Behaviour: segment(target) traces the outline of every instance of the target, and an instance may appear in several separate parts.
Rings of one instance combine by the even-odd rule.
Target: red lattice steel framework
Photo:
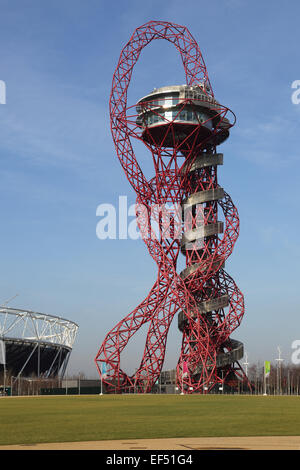
[[[113,79],[110,101],[111,130],[118,157],[127,177],[137,196],[136,203],[137,223],[145,243],[158,268],[157,279],[147,297],[106,335],[95,359],[99,373],[108,393],[136,392],[143,393],[150,391],[159,378],[163,366],[168,332],[174,316],[178,313],[178,326],[182,334],[182,345],[177,367],[177,383],[182,393],[206,393],[222,384],[235,386],[240,380],[249,383],[238,361],[243,355],[243,344],[229,337],[240,323],[244,313],[244,297],[236,284],[224,269],[224,263],[231,253],[239,233],[239,219],[237,210],[230,197],[218,183],[217,170],[224,157],[216,151],[217,145],[226,139],[235,120],[234,114],[216,101],[199,47],[187,28],[176,24],[160,21],[152,21],[136,29],[121,53]],[[127,93],[133,70],[143,48],[155,39],[167,40],[179,50],[186,77],[186,86],[162,88],[133,106],[127,108]],[[149,325],[143,354],[139,367],[133,375],[128,375],[121,367],[121,354],[133,335],[147,322]],[[131,142],[132,138],[142,140],[152,154],[155,172],[154,177],[147,181],[136,158]],[[178,256],[181,251],[186,256],[186,267],[179,275],[176,270]],[[224,222],[219,220],[219,213],[223,213]],[[232,122],[227,117],[231,112]]]

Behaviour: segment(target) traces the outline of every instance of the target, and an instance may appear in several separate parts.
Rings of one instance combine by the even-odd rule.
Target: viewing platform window
[[[187,122],[191,122],[196,124],[205,122],[205,126],[212,128],[212,123],[209,115],[201,111],[185,109],[181,111],[179,109],[175,110],[165,110],[161,109],[156,112],[148,112],[143,115],[139,116],[137,121],[140,125],[149,126],[153,125],[153,124],[165,122],[166,123],[173,121]]]

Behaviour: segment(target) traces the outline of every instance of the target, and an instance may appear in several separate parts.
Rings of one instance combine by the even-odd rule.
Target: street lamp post
[[[277,363],[277,394],[282,394],[281,385],[281,363],[283,360],[281,357],[281,350],[279,345],[277,349],[278,349],[279,357],[276,359]]]

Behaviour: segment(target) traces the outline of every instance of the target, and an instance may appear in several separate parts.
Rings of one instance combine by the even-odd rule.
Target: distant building
[[[171,394],[178,393],[178,390],[176,390],[176,369],[172,369],[170,370],[166,370],[161,372],[161,374],[159,384],[159,393]]]

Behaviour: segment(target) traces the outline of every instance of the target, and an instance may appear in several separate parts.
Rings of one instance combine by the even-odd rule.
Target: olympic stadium
[[[9,374],[16,377],[28,377],[32,376],[44,378],[51,378],[64,375],[76,336],[78,328],[77,324],[69,320],[57,316],[19,309],[2,307],[0,310],[0,341],[1,345],[0,358],[0,362]]]

